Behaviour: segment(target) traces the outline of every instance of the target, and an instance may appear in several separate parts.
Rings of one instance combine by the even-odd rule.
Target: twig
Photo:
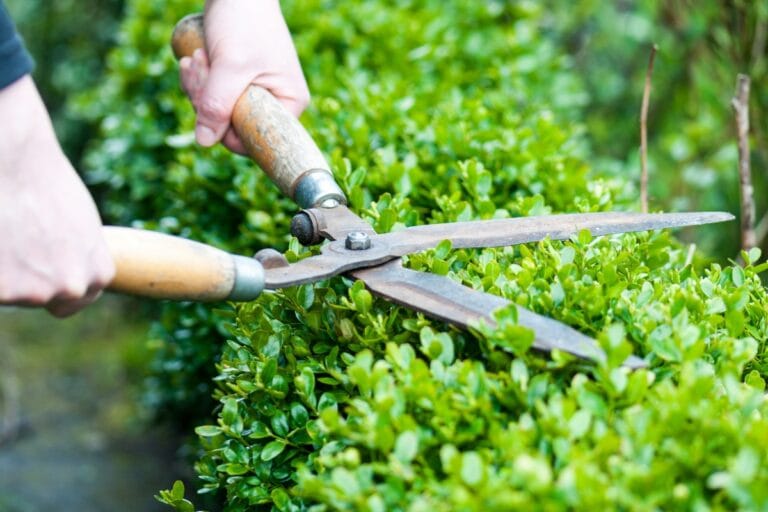
[[[735,96],[730,101],[735,114],[738,140],[738,160],[741,208],[741,244],[744,251],[756,246],[756,239],[754,227],[755,219],[754,193],[751,180],[749,136],[749,111],[748,107],[750,88],[750,80],[747,75],[739,74],[737,78],[737,84]]]
[[[640,182],[641,210],[644,214],[648,212],[648,181],[647,158],[647,117],[651,87],[651,78],[653,70],[654,60],[658,47],[655,43],[651,48],[650,56],[645,78],[644,90],[641,109],[641,173]]]

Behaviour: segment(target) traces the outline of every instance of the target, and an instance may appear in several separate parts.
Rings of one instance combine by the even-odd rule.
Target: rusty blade
[[[365,282],[369,290],[385,299],[454,325],[466,328],[481,320],[491,325],[495,325],[492,313],[502,307],[510,305],[510,301],[498,296],[468,288],[443,276],[415,271],[403,268],[400,260],[396,259],[380,266],[352,271],[349,275]],[[605,361],[606,355],[595,340],[564,324],[521,307],[517,305],[519,325],[532,329],[535,334],[533,348],[548,352],[556,349],[583,358],[596,361]],[[648,363],[632,354],[622,365],[633,369],[646,367]]]
[[[388,247],[391,255],[402,256],[434,247],[444,240],[450,240],[454,248],[500,247],[538,241],[548,238],[554,240],[566,240],[586,229],[594,236],[680,227],[722,222],[734,219],[733,215],[723,212],[659,213],[649,214],[626,212],[601,212],[597,213],[565,214],[427,225],[413,227],[400,231],[376,236]]]
[[[371,234],[372,247],[361,252],[345,249],[343,237],[350,229],[344,228],[344,222],[334,220],[336,209],[313,209],[323,226],[332,226],[327,230],[339,239],[323,247],[321,255],[310,257],[289,266],[267,270],[265,280],[267,289],[277,289],[316,281],[356,269],[375,266],[401,256],[435,247],[443,240],[450,240],[454,248],[466,248],[499,247],[537,241],[547,238],[554,240],[564,240],[576,235],[582,230],[588,230],[595,236],[627,232],[652,230],[720,222],[734,219],[731,214],[723,212],[706,212],[649,214],[620,212],[569,214],[425,225],[380,235]],[[337,215],[346,220],[359,218],[345,209],[339,209]]]

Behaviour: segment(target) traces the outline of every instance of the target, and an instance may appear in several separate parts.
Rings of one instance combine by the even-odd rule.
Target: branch
[[[744,251],[756,246],[756,239],[754,227],[755,219],[754,193],[751,180],[749,136],[749,111],[748,107],[750,88],[750,80],[748,76],[739,73],[737,80],[737,86],[735,95],[730,102],[735,113],[738,141],[738,159],[741,211],[741,244]]]
[[[651,78],[653,70],[654,60],[658,47],[655,43],[651,48],[650,56],[645,78],[644,90],[641,109],[641,173],[640,182],[641,210],[644,214],[648,212],[648,181],[647,158],[647,117],[651,87]]]

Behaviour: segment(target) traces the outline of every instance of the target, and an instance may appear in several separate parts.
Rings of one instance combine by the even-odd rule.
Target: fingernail
[[[213,145],[217,142],[217,138],[215,134],[211,129],[204,125],[198,124],[196,127],[195,132],[197,141],[201,146],[209,147]]]

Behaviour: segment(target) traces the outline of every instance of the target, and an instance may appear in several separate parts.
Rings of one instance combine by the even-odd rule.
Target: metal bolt
[[[341,203],[335,198],[328,198],[321,202],[320,207],[328,209],[336,208]]]
[[[345,247],[350,250],[368,250],[371,246],[371,240],[368,234],[361,232],[350,232],[347,236],[345,242]]]

